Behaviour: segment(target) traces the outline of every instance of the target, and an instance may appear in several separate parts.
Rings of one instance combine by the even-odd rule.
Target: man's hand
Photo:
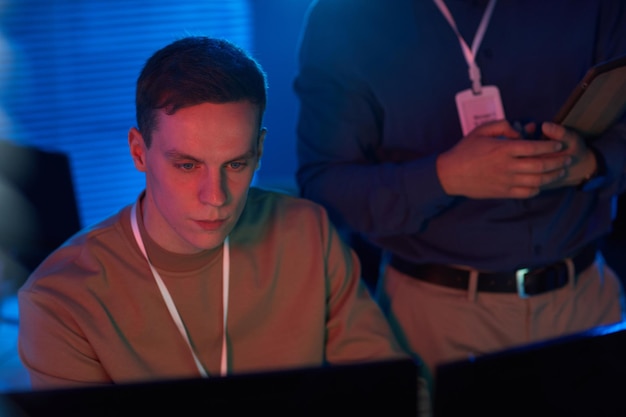
[[[443,188],[448,194],[473,198],[527,198],[535,196],[544,188],[559,186],[564,182],[564,178],[569,178],[568,168],[572,162],[572,155],[581,156],[572,149],[576,141],[568,134],[559,130],[561,126],[545,123],[543,132],[550,140],[521,140],[520,134],[505,120],[489,123],[479,126],[458,142],[454,147],[440,155],[437,160],[437,172]]]
[[[553,182],[546,184],[541,188],[545,189],[577,185],[587,178],[597,169],[597,162],[594,153],[587,147],[583,138],[574,132],[560,125],[552,123],[546,122],[542,126],[543,136],[551,140],[563,142],[564,146],[563,151],[556,155],[558,157],[565,155],[571,157],[571,163],[566,169],[566,175]],[[549,154],[546,158],[552,158]]]

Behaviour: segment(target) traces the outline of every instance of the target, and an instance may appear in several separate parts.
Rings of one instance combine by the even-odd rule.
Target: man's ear
[[[137,128],[133,127],[129,130],[128,136],[128,140],[130,153],[134,163],[136,169],[141,172],[146,172],[146,150],[145,142],[141,133]]]
[[[265,136],[266,136],[267,130],[266,128],[261,128],[258,139],[257,148],[257,153],[256,170],[260,169],[261,165],[261,158],[263,153]]]

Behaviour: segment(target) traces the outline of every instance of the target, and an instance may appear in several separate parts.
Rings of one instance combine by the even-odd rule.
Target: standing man
[[[299,72],[294,84],[301,106],[298,127],[299,184],[302,195],[326,206],[335,222],[383,249],[389,260],[379,289],[380,302],[401,341],[433,368],[442,363],[563,335],[622,320],[622,292],[619,280],[601,258],[597,246],[611,228],[613,200],[626,187],[626,123],[620,122],[599,136],[585,139],[573,131],[550,122],[590,66],[626,54],[626,4],[620,0],[541,1],[385,0],[317,0],[310,8],[299,51]],[[543,135],[548,140],[527,140],[523,137]]]

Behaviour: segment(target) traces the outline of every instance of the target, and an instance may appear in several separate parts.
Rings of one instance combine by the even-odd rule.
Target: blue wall
[[[295,134],[298,103],[292,88],[293,79],[297,68],[297,46],[305,15],[311,0],[252,0],[252,16],[254,16],[254,29],[252,34],[253,50],[255,56],[267,72],[269,85],[268,106],[265,121],[268,130],[262,166],[258,176],[259,185],[281,188],[295,193],[296,147],[296,138]]]
[[[262,167],[257,176],[259,185],[294,190],[296,100],[291,88],[296,66],[296,45],[304,15],[310,0],[180,0],[175,2],[160,0],[10,0],[0,3],[0,88],[0,139],[67,154],[70,159],[80,218],[83,226],[99,220],[134,200],[143,187],[143,175],[134,170],[127,148],[127,129],[134,124],[134,82],[145,60],[157,49],[185,34],[201,34],[229,38],[251,52],[266,69],[269,85],[268,108],[265,121],[268,133]]]

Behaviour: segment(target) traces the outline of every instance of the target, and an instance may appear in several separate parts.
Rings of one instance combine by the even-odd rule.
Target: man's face
[[[176,253],[191,254],[218,247],[234,227],[245,206],[249,187],[261,156],[265,131],[259,131],[259,108],[247,101],[220,104],[205,103],[181,109],[171,116],[160,110],[157,116],[157,128],[152,133],[151,147],[147,149],[140,132],[134,128],[129,131],[129,144],[136,168],[146,174],[146,193],[143,203],[144,222],[149,235],[163,248]]]

